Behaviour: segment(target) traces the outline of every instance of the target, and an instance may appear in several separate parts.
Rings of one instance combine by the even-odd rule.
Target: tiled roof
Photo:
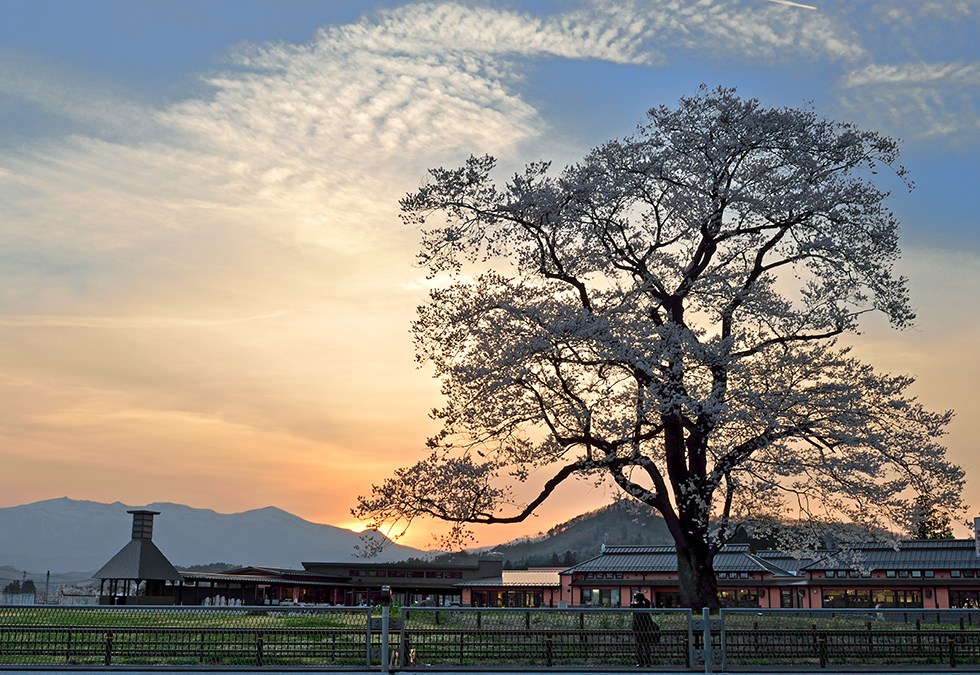
[[[150,539],[131,539],[129,543],[107,562],[93,577],[100,579],[112,579],[182,581],[181,575],[173,566]]]
[[[609,546],[598,556],[566,570],[566,574],[576,572],[677,572],[677,560],[675,546]],[[792,571],[785,570],[775,561],[764,560],[749,553],[749,545],[737,544],[723,547],[714,560],[714,569],[718,572],[764,572],[779,576],[794,576]]]
[[[188,572],[181,572],[182,578],[188,581],[218,581],[234,583],[254,583],[276,585],[297,585],[308,586],[353,587],[353,584],[339,583],[334,581],[307,579],[302,580],[278,578],[266,576],[252,576],[236,574]]]
[[[799,571],[803,565],[809,562],[795,558],[791,555],[782,551],[763,550],[756,553],[756,556],[765,564],[772,564],[784,571],[790,573],[795,573]]]
[[[325,576],[337,576],[335,575],[327,575],[302,569],[261,566],[249,566],[230,570],[223,574],[242,575],[250,572],[254,573],[280,576],[301,577],[322,578]]]
[[[958,569],[980,569],[980,558],[976,554],[974,540],[916,540],[900,542],[898,551],[887,544],[871,544],[855,549],[858,559],[856,563],[847,554],[839,555],[829,553],[820,559],[804,566],[805,570],[846,569],[856,564],[866,569],[931,569],[935,570]]]

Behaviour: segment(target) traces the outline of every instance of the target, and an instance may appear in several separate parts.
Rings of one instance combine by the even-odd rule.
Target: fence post
[[[704,673],[712,673],[713,663],[713,657],[711,645],[710,610],[707,606],[702,609],[702,619],[703,637]]]
[[[365,611],[365,631],[366,629],[365,650],[366,666],[370,671],[371,665],[371,640],[372,636],[371,625],[371,616],[372,608],[368,607]]]
[[[389,658],[389,630],[390,608],[389,604],[382,604],[382,610],[381,633],[381,673],[388,673],[390,669]]]
[[[720,609],[719,612],[720,627],[721,633],[721,672],[727,671],[727,637],[726,630],[725,613],[724,609]],[[758,645],[756,642],[757,649],[758,651]],[[756,629],[758,625],[756,622]]]
[[[950,634],[947,639],[948,639],[949,655],[949,664],[951,668],[956,668],[955,639],[955,635]]]
[[[257,667],[263,667],[263,652],[264,636],[262,632],[257,635],[256,650],[256,663]]]
[[[405,666],[407,657],[406,632],[406,627],[408,620],[408,614],[409,610],[403,608],[400,610],[401,622],[399,635],[398,652],[398,668],[401,669]]]
[[[693,635],[693,610],[689,609],[687,611],[687,618],[688,634],[686,639],[687,645],[687,662],[686,667],[693,668],[696,661],[694,650],[695,650]]]
[[[106,639],[104,665],[110,667],[112,659],[112,643],[115,635],[111,632],[106,632]]]

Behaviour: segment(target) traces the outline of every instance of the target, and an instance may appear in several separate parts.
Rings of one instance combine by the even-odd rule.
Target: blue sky
[[[544,157],[562,165],[609,138],[629,134],[647,109],[694,93],[699,84],[732,86],[777,107],[812,103],[819,112],[903,139],[903,159],[917,187],[910,195],[892,176],[879,176],[895,192],[889,203],[903,224],[902,272],[907,274],[921,321],[914,330],[895,334],[872,320],[853,342],[858,353],[886,371],[918,373],[917,393],[932,407],[958,410],[949,439],[951,456],[969,469],[968,503],[980,506],[974,438],[980,430],[975,390],[980,329],[980,217],[975,205],[980,137],[980,0],[769,1],[765,0],[522,2],[61,2],[0,0],[0,462],[0,507],[60,496],[135,504],[167,499],[228,512],[276,504],[313,520],[347,525],[353,497],[394,467],[414,460],[432,426],[425,413],[439,401],[437,384],[414,364],[408,327],[427,285],[413,262],[418,236],[397,219],[397,199],[418,184],[428,167],[458,163],[470,153],[495,153],[507,170]],[[488,542],[537,531],[608,499],[610,494],[581,485],[545,508],[536,522],[480,534]]]

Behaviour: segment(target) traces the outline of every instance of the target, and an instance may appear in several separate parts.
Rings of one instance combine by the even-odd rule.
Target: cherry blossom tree
[[[532,163],[502,186],[492,180],[493,157],[471,157],[460,169],[433,169],[429,181],[402,201],[405,221],[424,226],[420,260],[437,283],[413,324],[418,356],[440,379],[447,404],[433,413],[444,427],[429,443],[429,455],[361,496],[354,513],[379,528],[427,516],[453,523],[445,543],[459,547],[472,538],[470,524],[522,522],[565,480],[612,480],[626,496],[660,512],[676,542],[682,605],[718,607],[713,558],[737,526],[812,522],[811,528],[793,527],[801,547],[818,541],[817,525],[857,522],[868,528],[914,531],[915,495],[928,494],[938,512],[956,512],[964,473],[948,461],[939,440],[953,414],[929,412],[908,393],[913,378],[877,373],[836,342],[839,336],[856,331],[861,314],[877,311],[900,329],[914,320],[904,278],[893,276],[899,228],[872,176],[881,168],[908,186],[893,139],[821,117],[811,108],[773,109],[737,96],[734,90],[702,88],[675,108],[655,107],[632,137],[608,142],[555,176],[547,163]],[[511,488],[533,476],[548,476],[530,502],[518,503]]]

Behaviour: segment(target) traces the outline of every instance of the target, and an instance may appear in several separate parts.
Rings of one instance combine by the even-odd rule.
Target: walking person
[[[635,643],[637,661],[640,667],[648,667],[652,666],[653,644],[658,641],[659,626],[654,623],[649,612],[633,612],[632,617],[632,627]],[[642,592],[636,592],[633,597],[630,607],[634,609],[647,610],[651,608],[651,603]]]

